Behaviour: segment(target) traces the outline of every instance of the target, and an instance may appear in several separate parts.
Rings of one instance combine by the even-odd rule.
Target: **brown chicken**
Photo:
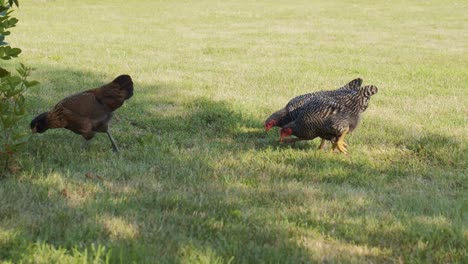
[[[120,75],[110,83],[97,88],[78,93],[65,98],[55,105],[52,110],[43,113],[34,118],[30,123],[30,127],[33,133],[42,133],[49,129],[60,128],[65,128],[83,136],[87,140],[92,139],[96,132],[102,132],[107,134],[112,144],[113,150],[117,153],[119,150],[115,141],[109,131],[108,123],[112,117],[114,111],[121,106],[125,101],[133,96],[133,83],[130,75]]]

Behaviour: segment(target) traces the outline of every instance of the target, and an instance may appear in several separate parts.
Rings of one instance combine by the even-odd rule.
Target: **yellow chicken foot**
[[[334,143],[333,150],[337,148],[339,151],[347,155],[348,153],[342,141],[337,141],[339,142]]]
[[[348,153],[346,149],[347,145],[344,141],[344,138],[347,133],[348,133],[349,129],[350,128],[347,128],[338,139],[337,141],[333,143],[333,145],[332,149],[335,150],[337,147],[339,151],[347,155]]]

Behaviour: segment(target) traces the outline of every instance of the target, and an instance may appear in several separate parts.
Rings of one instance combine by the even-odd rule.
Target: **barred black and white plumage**
[[[334,148],[338,148],[342,152],[347,153],[343,139],[347,132],[351,132],[356,128],[359,122],[361,113],[367,109],[369,103],[370,97],[378,92],[377,87],[371,85],[362,87],[357,90],[350,91],[348,94],[340,94],[333,97],[321,96],[316,96],[310,99],[300,110],[297,118],[293,121],[282,127],[281,132],[281,141],[286,137],[294,134],[297,138],[289,140],[292,142],[303,140],[310,140],[319,137],[326,140],[332,140],[334,143]]]
[[[313,98],[329,97],[332,98],[345,98],[348,94],[353,92],[359,90],[362,83],[362,78],[358,78],[353,80],[344,86],[335,90],[325,91],[319,91],[298,96],[290,100],[285,107],[275,112],[265,120],[265,130],[267,131],[273,127],[277,126],[281,127],[289,123],[297,118],[300,112],[302,107],[309,101]]]

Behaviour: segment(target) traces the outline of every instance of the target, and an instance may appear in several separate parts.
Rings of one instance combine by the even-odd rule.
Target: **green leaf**
[[[10,72],[5,69],[1,67],[0,68],[0,78],[2,78],[10,74]]]
[[[7,6],[1,5],[0,6],[0,14],[5,11],[9,9]]]
[[[29,88],[30,87],[35,86],[39,84],[41,84],[37,81],[24,81],[25,86]]]
[[[6,78],[6,82],[8,83],[11,88],[13,88],[19,85],[22,81],[20,77],[16,76],[11,76]]]
[[[6,22],[6,27],[15,27],[16,23],[17,25],[18,20],[19,19],[17,19],[13,17],[13,18],[8,19]]]
[[[23,76],[24,78],[27,74],[27,68],[23,65],[25,64],[20,63],[20,66],[16,69],[19,75]]]
[[[18,90],[10,89],[12,90],[8,90],[6,94],[7,97],[13,97],[21,93],[22,91],[22,89],[16,89]]]
[[[19,6],[18,0],[8,0],[9,5],[12,6],[13,6],[14,3],[18,8]]]
[[[17,48],[12,48],[9,53],[9,56],[15,57],[19,55],[21,53],[21,49]]]
[[[0,55],[2,59],[7,60],[11,59],[12,57],[16,57],[21,53],[21,49],[17,48],[12,48],[9,46],[0,46]]]

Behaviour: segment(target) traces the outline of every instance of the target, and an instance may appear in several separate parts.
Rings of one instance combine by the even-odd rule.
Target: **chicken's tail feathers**
[[[378,88],[376,86],[372,85],[366,85],[368,86],[361,87],[360,92],[366,97],[370,97],[378,92]]]
[[[121,88],[127,92],[125,99],[126,100],[132,97],[133,95],[133,90],[134,90],[132,78],[128,75],[124,74],[125,75],[121,75],[114,79],[112,82],[118,84]]]
[[[355,90],[360,88],[362,84],[363,80],[360,78],[356,78],[348,83],[339,89],[344,90]]]

